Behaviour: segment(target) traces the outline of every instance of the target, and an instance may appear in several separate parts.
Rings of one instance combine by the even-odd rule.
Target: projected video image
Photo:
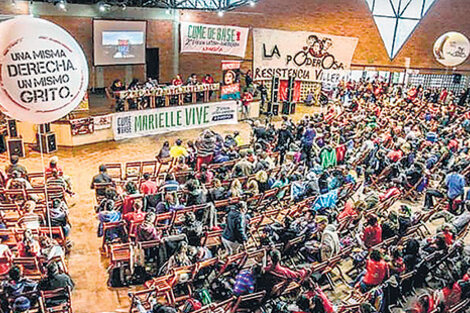
[[[137,50],[140,51],[144,43],[144,32],[118,31],[106,31],[102,33],[102,44],[106,54],[109,55],[116,59],[131,58],[135,58]]]
[[[94,20],[93,24],[94,28],[94,65],[113,65],[136,64],[145,64],[146,34],[146,22],[140,21],[104,20]]]

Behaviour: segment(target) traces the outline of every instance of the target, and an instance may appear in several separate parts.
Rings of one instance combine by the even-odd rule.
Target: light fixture
[[[60,0],[56,2],[55,1],[55,5],[61,10],[66,11],[67,7],[66,9],[66,0]]]
[[[250,1],[249,4],[252,8],[253,7],[256,5],[256,2],[254,1]]]
[[[106,8],[104,4],[102,3],[100,4],[99,5],[99,11],[102,12],[106,11]]]
[[[12,6],[16,6],[16,0],[11,0],[11,4]]]
[[[219,12],[217,13],[219,17],[223,17],[224,15],[224,11],[220,10],[221,11],[217,11]]]

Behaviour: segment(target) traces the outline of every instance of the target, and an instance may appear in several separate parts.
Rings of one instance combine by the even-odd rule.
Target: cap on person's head
[[[21,297],[16,298],[13,305],[13,312],[25,312],[29,310],[31,306],[29,299],[23,296],[19,296]]]
[[[99,171],[102,172],[106,172],[107,169],[106,166],[102,164],[102,165],[99,166]]]
[[[182,144],[182,140],[181,139],[177,139],[176,141],[176,145],[178,145],[178,146]]]
[[[150,174],[148,173],[144,173],[143,177],[146,181],[147,180],[150,178]]]
[[[315,222],[318,224],[324,224],[328,223],[328,217],[323,215],[318,215],[317,217],[316,215]]]
[[[19,156],[17,155],[12,155],[10,160],[12,164],[14,164],[18,163],[19,159]]]

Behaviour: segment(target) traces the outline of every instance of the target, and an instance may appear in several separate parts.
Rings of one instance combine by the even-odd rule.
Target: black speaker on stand
[[[51,153],[57,151],[56,135],[50,131],[50,125],[51,124],[47,123],[45,124],[41,124],[39,127],[37,135],[36,133],[37,145],[37,146],[36,150],[41,151],[41,146],[44,153]]]
[[[275,116],[279,115],[279,93],[280,81],[278,77],[273,77],[272,80],[270,98],[270,102],[268,102],[268,107],[267,112]]]
[[[18,132],[17,127],[16,120],[12,119],[8,119],[7,122],[7,132],[9,137],[12,138],[17,138],[18,136]]]

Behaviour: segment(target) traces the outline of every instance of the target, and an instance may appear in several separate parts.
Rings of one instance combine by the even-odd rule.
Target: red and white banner
[[[254,45],[253,60],[253,76],[254,80],[269,80],[276,76],[283,80],[293,76],[296,80],[318,82],[328,81],[334,78],[333,73],[339,77],[344,71],[349,69],[354,52],[358,42],[357,38],[328,35],[312,32],[296,32],[267,29],[254,29],[253,34]]]

